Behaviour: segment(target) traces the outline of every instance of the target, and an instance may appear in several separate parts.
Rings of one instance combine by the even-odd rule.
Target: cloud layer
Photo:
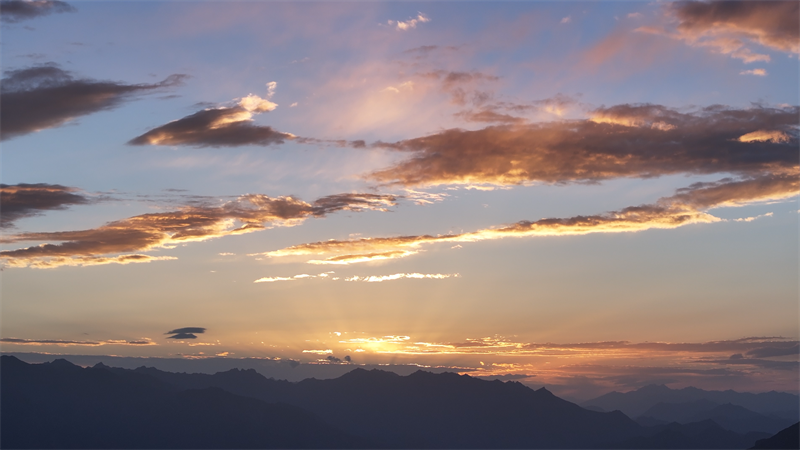
[[[341,255],[325,260],[339,262],[343,264],[369,261],[375,259],[386,259],[388,255],[400,252],[405,256],[415,253],[417,248],[423,245],[441,242],[467,242],[516,237],[579,235],[598,233],[632,232],[658,228],[669,229],[696,223],[712,223],[723,221],[708,213],[709,209],[744,205],[755,202],[783,200],[800,194],[800,180],[796,171],[788,174],[766,175],[741,179],[723,179],[717,182],[695,184],[687,188],[679,189],[674,196],[659,199],[656,203],[630,207],[597,215],[562,218],[550,218],[533,221],[521,221],[510,225],[467,233],[434,236],[430,235],[402,236],[382,238],[365,238],[345,241],[331,240],[297,245],[261,254],[270,257],[330,254]],[[320,260],[312,260],[316,265]]]
[[[90,202],[89,198],[77,193],[78,189],[66,186],[41,183],[31,184],[22,183],[14,185],[0,184],[0,207],[2,211],[0,218],[0,228],[10,228],[14,222],[22,218],[34,216],[40,214],[44,211],[51,210],[65,209],[68,205],[85,204]]]
[[[265,229],[270,226],[293,226],[310,217],[321,217],[337,211],[385,210],[395,204],[396,197],[387,195],[353,193],[327,196],[310,203],[291,197],[274,198],[258,194],[249,194],[220,206],[193,206],[174,211],[141,215],[109,223],[98,228],[76,231],[27,233],[3,236],[2,243],[33,241],[48,242],[57,241],[61,244],[44,243],[37,246],[0,252],[0,257],[6,266],[48,268],[66,265],[92,265],[114,263],[146,262],[173,258],[134,254],[111,256],[115,254],[146,251],[159,248],[169,248],[182,243],[202,241],[218,237],[246,233]]]
[[[74,78],[72,74],[53,65],[42,65],[24,69],[7,71],[2,81],[1,93],[3,106],[0,110],[0,126],[3,140],[9,139],[33,132],[59,126],[78,117],[100,111],[111,109],[135,96],[180,85],[187,75],[171,75],[161,82],[153,84],[140,84],[132,85],[116,82]]]
[[[493,126],[474,131],[451,129],[428,136],[392,143],[375,143],[377,147],[411,153],[411,157],[392,167],[369,174],[367,178],[384,184],[405,186],[482,183],[504,185],[538,182],[557,183],[590,182],[623,177],[646,178],[679,173],[703,174],[724,173],[751,174],[795,169],[798,165],[796,156],[797,136],[796,123],[800,107],[733,109],[718,106],[708,107],[692,113],[685,113],[659,105],[623,105],[594,110],[591,119],[523,125]],[[765,139],[742,142],[739,137],[758,131],[781,134],[786,140]]]

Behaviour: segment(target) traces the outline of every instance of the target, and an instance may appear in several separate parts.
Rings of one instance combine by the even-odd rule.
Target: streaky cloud
[[[158,345],[157,343],[146,338],[135,340],[113,340],[91,341],[62,340],[58,339],[31,339],[9,338],[1,338],[0,342],[7,344],[41,346],[49,345],[66,346],[83,346],[94,347],[108,345],[120,345],[141,346]]]
[[[203,241],[219,237],[247,233],[265,229],[269,226],[295,226],[310,217],[320,217],[339,211],[385,210],[395,204],[396,196],[387,195],[348,193],[321,197],[311,204],[292,197],[281,197],[275,198],[259,194],[248,194],[219,206],[188,206],[176,211],[140,215],[110,223],[94,229],[58,232],[32,232],[3,236],[0,242],[7,243],[31,241],[58,241],[62,244],[44,243],[36,246],[0,252],[0,259],[8,267],[50,268],[69,265],[82,266],[116,263],[121,264],[171,259],[176,258],[165,256],[158,257],[138,254],[109,256],[115,254],[146,251],[161,248],[170,248],[183,243]]]
[[[183,84],[188,75],[177,74],[171,75],[159,83],[149,84],[127,84],[119,82],[74,78],[72,74],[52,64],[45,64],[23,69],[6,71],[0,89],[3,107],[0,111],[0,128],[2,128],[2,139],[6,140],[41,130],[57,127],[78,117],[114,108],[138,95],[173,87]]]
[[[38,183],[31,184],[27,183],[13,184],[0,184],[0,203],[2,210],[0,217],[0,228],[7,228],[12,226],[14,222],[20,219],[41,214],[45,211],[65,209],[70,205],[77,205],[90,203],[91,199],[79,193],[77,188],[54,184]]]
[[[402,236],[378,238],[365,238],[350,240],[333,240],[302,244],[254,255],[273,257],[331,254],[344,254],[343,260],[362,258],[369,259],[370,255],[398,251],[414,251],[423,245],[445,242],[471,242],[516,237],[583,235],[593,233],[637,232],[652,229],[671,229],[691,224],[720,222],[724,220],[707,213],[711,209],[723,207],[736,207],[758,202],[783,200],[800,195],[800,179],[795,171],[784,174],[772,174],[740,179],[727,178],[716,182],[694,184],[687,188],[679,189],[674,196],[659,199],[656,203],[630,207],[597,215],[562,218],[548,218],[535,221],[523,221],[500,227],[459,234]]]

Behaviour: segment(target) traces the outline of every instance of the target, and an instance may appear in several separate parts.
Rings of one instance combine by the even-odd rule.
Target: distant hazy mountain
[[[598,407],[607,411],[620,410],[630,417],[638,417],[659,403],[685,403],[706,400],[720,405],[730,403],[764,415],[778,415],[782,417],[791,418],[793,423],[800,418],[800,397],[792,394],[773,391],[759,394],[747,393],[740,393],[732,390],[720,391],[708,391],[692,387],[680,389],[672,389],[663,385],[649,385],[634,391],[624,393],[612,392],[591,400],[581,403],[585,407]]]
[[[742,434],[727,430],[712,421],[684,424],[673,423],[644,427],[619,412],[592,412],[555,396],[545,389],[533,390],[517,382],[487,381],[451,373],[436,374],[420,371],[407,376],[376,370],[357,369],[338,378],[326,380],[309,379],[295,383],[267,379],[253,370],[231,370],[212,375],[163,372],[152,368],[125,369],[111,368],[101,364],[85,369],[61,359],[51,363],[31,365],[9,356],[0,357],[0,429],[0,448],[361,448],[748,448],[769,433]]]
[[[769,435],[765,433],[749,433],[743,435],[723,428],[710,419],[705,421],[686,424],[673,423],[654,428],[657,432],[644,436],[635,437],[614,445],[613,448],[626,449],[727,449],[746,448],[759,438]]]
[[[658,403],[643,413],[636,421],[642,425],[656,424],[658,422],[649,421],[645,418],[668,423],[675,422],[683,424],[708,420],[712,420],[725,429],[741,433],[756,431],[773,434],[785,428],[791,424],[792,420],[772,416],[768,416],[751,411],[741,406],[729,404],[721,405],[704,399],[692,402],[678,403]]]

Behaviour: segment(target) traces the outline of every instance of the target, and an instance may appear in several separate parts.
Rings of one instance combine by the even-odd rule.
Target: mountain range
[[[619,411],[605,412],[592,411],[557,397],[543,388],[534,390],[514,381],[487,381],[452,373],[433,374],[421,370],[407,376],[376,370],[356,369],[336,379],[293,382],[265,378],[253,370],[231,370],[210,375],[166,372],[144,366],[134,370],[108,367],[102,364],[83,368],[64,360],[41,364],[27,364],[12,356],[0,356],[0,428],[0,446],[4,448],[612,448],[749,448],[772,433],[758,432],[743,433],[725,429],[713,420],[643,426]]]

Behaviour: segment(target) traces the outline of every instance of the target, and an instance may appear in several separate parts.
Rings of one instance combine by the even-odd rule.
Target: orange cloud
[[[260,254],[269,257],[328,254],[343,254],[342,261],[357,260],[360,256],[367,260],[373,255],[395,252],[415,252],[419,246],[441,242],[468,242],[515,237],[580,235],[594,233],[632,232],[658,228],[670,229],[696,223],[715,223],[723,220],[708,213],[712,208],[739,206],[757,202],[781,200],[796,196],[800,193],[800,179],[796,170],[783,174],[768,175],[738,180],[725,179],[711,183],[698,183],[686,188],[678,190],[674,196],[663,198],[652,204],[630,207],[597,215],[542,219],[537,221],[524,221],[498,228],[485,229],[468,233],[435,236],[427,235],[353,239],[344,241],[333,240],[302,244]]]
[[[274,94],[277,85],[275,81],[267,83],[267,94],[266,98],[251,94],[238,100],[235,106],[206,109],[156,128],[129,141],[129,145],[190,145],[200,147],[225,147],[247,145],[262,145],[279,144],[296,137],[290,133],[278,132],[267,126],[253,125],[252,115],[275,110],[278,105],[269,100]]]
[[[753,2],[725,1],[712,2],[687,1],[673,3],[667,6],[669,12],[679,21],[678,30],[684,35],[695,40],[707,36],[729,36],[733,38],[742,38],[772,49],[789,53],[800,53],[800,3],[793,1],[775,1]]]
[[[2,242],[6,243],[30,241],[58,241],[62,244],[45,243],[37,246],[0,252],[0,257],[6,266],[17,267],[52,268],[67,265],[91,265],[115,263],[124,264],[136,262],[145,262],[174,258],[137,255],[104,256],[114,254],[173,247],[177,244],[202,241],[224,236],[247,233],[264,229],[270,226],[293,226],[310,217],[321,217],[337,211],[385,210],[395,202],[395,196],[372,194],[341,194],[322,197],[311,204],[292,197],[271,198],[265,195],[249,194],[220,206],[194,206],[175,211],[140,215],[110,223],[97,228],[78,231],[22,233],[3,237]]]
[[[591,182],[622,177],[646,178],[679,173],[705,174],[726,172],[752,174],[797,168],[796,147],[797,138],[796,121],[799,107],[735,109],[712,107],[689,113],[651,104],[624,105],[595,109],[590,119],[517,125],[493,126],[474,131],[451,129],[427,136],[393,143],[376,142],[375,147],[410,153],[410,157],[391,167],[368,174],[367,178],[387,185],[424,186],[447,184],[481,184],[510,185],[538,181],[552,183]],[[787,140],[754,141],[742,142],[739,136],[765,129],[781,133]]]

